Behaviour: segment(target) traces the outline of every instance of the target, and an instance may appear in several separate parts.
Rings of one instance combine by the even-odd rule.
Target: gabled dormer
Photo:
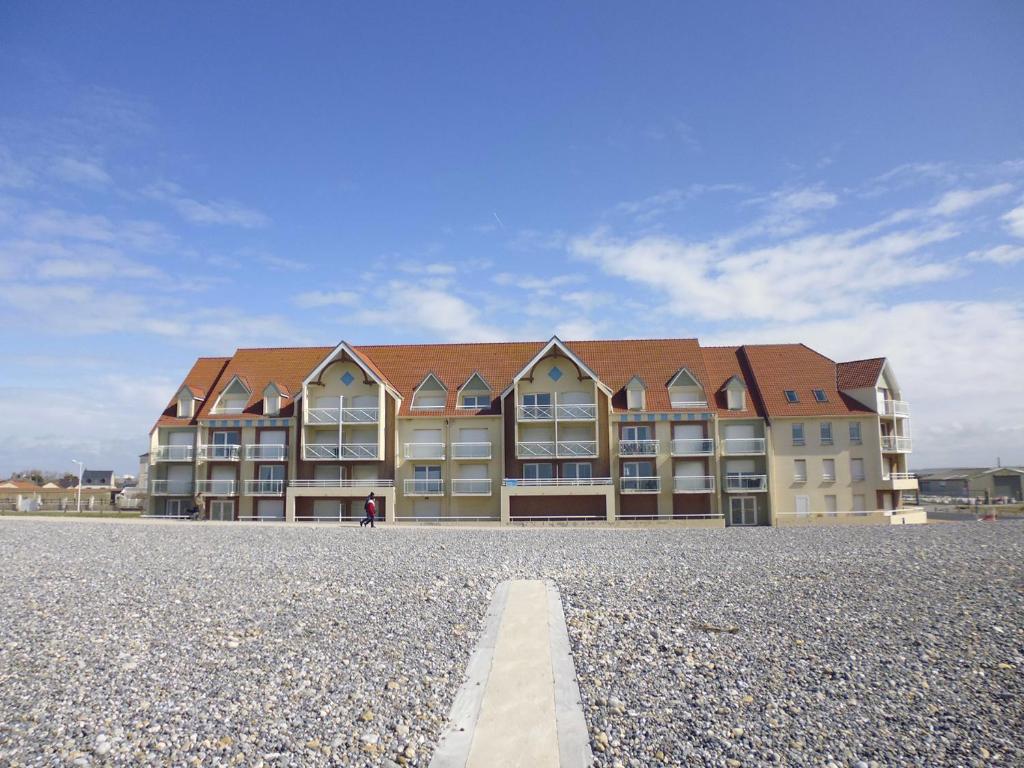
[[[239,414],[243,412],[251,396],[251,391],[249,387],[241,377],[235,375],[221,393],[214,405],[211,412],[215,414]]]
[[[693,373],[688,368],[683,367],[667,383],[672,408],[703,408],[707,406],[707,399],[703,388]]]
[[[535,356],[513,377],[512,382],[502,393],[502,398],[508,395],[513,389],[518,381],[525,379],[532,382],[534,378],[534,369],[544,360],[549,357],[565,357],[575,369],[577,380],[581,382],[588,379],[593,381],[595,386],[603,392],[610,398],[612,393],[608,386],[603,383],[592,369],[562,341],[557,336],[553,336]],[[547,373],[553,382],[557,382],[565,373],[559,367]]]
[[[263,391],[263,414],[266,416],[278,416],[285,400],[288,396],[287,391],[272,381],[267,384]]]
[[[492,399],[492,391],[489,385],[478,372],[474,372],[460,388],[457,392],[457,407],[468,409],[484,409],[490,407]]]
[[[640,376],[634,375],[625,386],[626,395],[627,409],[633,411],[642,411],[646,409],[646,385]]]
[[[443,409],[446,405],[448,390],[436,375],[432,373],[428,373],[418,386],[414,390],[411,405],[411,410]]]
[[[184,384],[175,396],[176,404],[176,414],[177,418],[190,419],[194,417],[198,407],[198,402],[202,400],[202,393],[199,392]]]
[[[725,392],[726,402],[726,407],[730,410],[743,411],[746,407],[746,398],[747,388],[745,383],[740,377],[733,375],[723,386],[721,391]]]

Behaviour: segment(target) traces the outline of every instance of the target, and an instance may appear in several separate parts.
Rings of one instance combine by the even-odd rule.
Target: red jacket
[[[371,517],[375,517],[376,507],[374,499],[368,499],[365,505],[365,510],[367,514]]]

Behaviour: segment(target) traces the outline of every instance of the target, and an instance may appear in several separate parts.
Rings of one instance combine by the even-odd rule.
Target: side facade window
[[[820,427],[820,443],[823,445],[833,445],[832,426],[831,422],[821,422]]]
[[[792,445],[797,446],[801,446],[805,444],[804,423],[794,423],[792,426]]]

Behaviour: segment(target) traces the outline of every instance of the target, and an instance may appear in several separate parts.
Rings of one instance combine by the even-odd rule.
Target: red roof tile
[[[885,363],[885,358],[874,358],[862,360],[838,363],[838,383],[840,389],[874,388],[880,376]]]
[[[163,426],[187,426],[196,424],[196,418],[178,418],[176,396],[183,386],[188,386],[196,396],[203,397],[213,389],[225,368],[232,358],[225,357],[199,357],[175,393],[170,402],[158,419],[153,429]],[[196,408],[196,416],[200,409]]]

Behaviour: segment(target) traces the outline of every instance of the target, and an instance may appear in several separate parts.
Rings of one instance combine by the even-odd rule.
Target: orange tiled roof
[[[851,413],[872,412],[867,407],[839,392],[837,366],[835,362],[802,344],[781,344],[777,345],[747,345],[740,348],[750,368],[763,407],[767,417],[847,415]],[[799,401],[791,404],[785,397],[785,390],[794,390]],[[826,402],[818,402],[813,394],[816,389],[825,392]]]
[[[190,419],[177,417],[177,403],[175,397],[183,386],[188,386],[196,395],[203,397],[213,389],[225,368],[232,358],[226,357],[199,357],[175,393],[170,402],[158,419],[153,428],[164,426],[181,426],[196,425],[196,417]],[[196,416],[200,409],[196,408]]]
[[[704,388],[711,410],[726,418],[749,418],[794,415],[836,415],[869,410],[838,391],[870,379],[873,386],[884,359],[838,364],[801,344],[759,345],[736,347],[700,347],[696,339],[642,339],[564,342],[567,348],[592,370],[612,392],[612,410],[626,411],[625,386],[636,375],[646,383],[647,411],[671,410],[667,383],[685,366]],[[404,398],[398,415],[430,416],[499,413],[498,399],[517,373],[546,345],[544,341],[407,345],[370,345],[351,348],[366,365]],[[304,379],[333,351],[333,347],[241,348],[230,358],[199,358],[183,383],[208,394],[197,413],[197,418],[209,418],[216,399],[236,375],[251,389],[244,414],[262,415],[262,392],[271,381],[285,392],[281,416],[291,416]],[[492,387],[492,407],[473,411],[456,408],[458,389],[476,372]],[[435,375],[449,391],[444,409],[410,410],[414,391],[429,373]],[[744,410],[728,410],[723,387],[734,376],[748,387]],[[176,402],[171,402],[156,426],[193,424],[197,421],[175,418]],[[783,393],[787,388],[799,392],[800,403],[788,404]],[[811,390],[824,389],[828,401],[818,404]]]
[[[838,363],[838,384],[841,389],[874,388],[880,376],[885,363],[885,358],[874,358],[869,359]]]

